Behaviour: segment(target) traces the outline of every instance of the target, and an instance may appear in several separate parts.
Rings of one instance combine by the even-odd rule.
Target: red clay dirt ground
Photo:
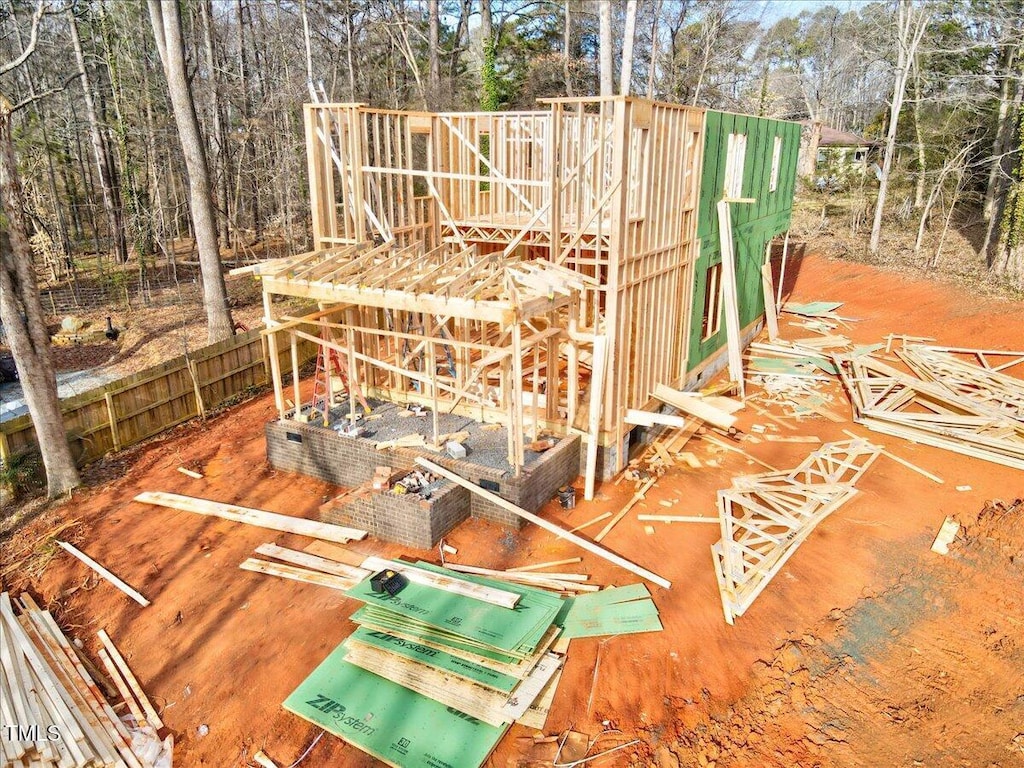
[[[553,734],[570,727],[594,736],[607,726],[641,742],[597,764],[626,766],[1012,766],[1024,762],[1024,507],[978,516],[988,500],[1024,497],[1024,476],[1020,471],[883,436],[872,436],[890,450],[945,479],[941,486],[881,456],[858,483],[861,493],[819,526],[734,627],[724,623],[709,547],[720,536],[717,525],[662,524],[649,536],[634,513],[715,514],[715,490],[760,467],[696,438],[687,445],[702,460],[718,458],[721,466],[671,470],[606,538],[605,545],[671,579],[671,591],[650,586],[666,630],[660,633],[574,641],[545,732]],[[52,556],[46,533],[72,518],[79,523],[62,533],[153,601],[143,610],[65,554],[26,561],[5,575],[8,588],[28,587],[94,653],[96,629],[107,628],[175,734],[177,766],[242,766],[261,748],[284,767],[301,755],[320,730],[281,709],[280,702],[353,628],[346,618],[356,606],[339,592],[241,571],[237,567],[264,540],[302,548],[303,539],[131,502],[141,490],[171,491],[306,517],[338,489],[307,478],[274,471],[266,463],[262,425],[274,417],[272,397],[265,395],[110,460],[93,472],[109,479],[33,520],[4,546],[4,563],[16,564],[34,548]],[[788,278],[792,300],[844,300],[842,315],[861,319],[845,332],[859,343],[877,342],[889,332],[935,337],[942,344],[1009,349],[1024,347],[1024,304],[976,298],[964,289],[913,279],[859,264],[808,256],[795,262]],[[577,556],[597,584],[630,584],[637,579],[531,525],[517,534],[470,520],[449,536],[459,561],[500,568]],[[516,725],[487,763],[494,768],[550,764],[556,745],[531,743],[534,732]],[[568,513],[549,503],[543,514],[572,526],[623,505],[633,492],[631,483],[601,485],[598,498]],[[302,766],[368,766],[380,764],[328,734],[312,749]],[[742,448],[779,468],[796,466],[814,445],[749,440]],[[859,427],[810,416],[793,433],[841,441],[843,427],[871,436]],[[931,541],[947,514],[965,524],[946,558],[929,552]],[[352,545],[358,551],[432,558],[436,554],[368,541]],[[835,384],[832,408],[849,417],[849,405]],[[741,410],[741,429],[765,421]],[[176,471],[180,465],[205,473],[196,481]],[[808,334],[782,324],[785,338]],[[658,502],[681,499],[670,511]]]

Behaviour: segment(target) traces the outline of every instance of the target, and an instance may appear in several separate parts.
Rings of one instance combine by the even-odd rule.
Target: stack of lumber
[[[579,562],[581,558],[572,558],[568,560],[504,570],[498,570],[458,563],[446,562],[444,567],[457,572],[483,576],[500,581],[546,589],[564,594],[571,594],[583,592],[595,592],[600,589],[599,585],[586,583],[590,578],[589,574],[572,572],[557,572],[545,571],[543,567]]]
[[[87,665],[47,611],[40,610],[28,595],[22,596],[18,612],[8,593],[1,593],[0,604],[0,720],[5,728],[0,743],[0,764],[3,768],[88,767],[146,768],[171,765],[172,737],[161,744],[155,734],[163,725],[125,661],[104,631],[99,635],[104,647],[100,654],[136,724],[130,729],[115,713],[86,669]]]
[[[882,451],[862,438],[824,445],[812,453],[796,469],[734,478],[732,488],[718,492],[719,520],[723,537],[711,547],[726,621],[731,625],[736,617],[742,615],[819,523],[856,494],[855,483]]]
[[[441,567],[419,561],[411,568],[464,584],[463,591],[484,590],[514,595],[514,609],[410,580],[396,596],[374,591],[368,578],[351,588],[347,595],[365,604],[351,616],[358,627],[284,702],[284,708],[323,727],[362,750],[393,766],[447,765],[480,766],[508,728],[516,720],[541,727],[546,714],[541,703],[549,704],[563,659],[549,650],[560,632],[554,623],[564,605],[560,598],[542,590],[470,576],[456,577]]]
[[[912,351],[908,356],[912,364],[939,380],[923,381],[903,373],[881,361],[867,356],[839,358],[841,378],[854,409],[854,420],[872,430],[1024,470],[1024,420],[1013,418],[1014,392],[1020,394],[1022,387],[993,379],[993,373],[979,368],[973,383],[968,382],[962,370],[953,375],[951,362],[943,361],[944,369],[929,355],[915,355]],[[1004,377],[1011,383],[1017,380]]]

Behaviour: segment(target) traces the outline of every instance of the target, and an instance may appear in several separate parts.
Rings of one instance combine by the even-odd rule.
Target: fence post
[[[206,415],[206,411],[202,397],[198,374],[197,366],[193,360],[187,360],[186,364],[193,383],[197,412],[205,421]]]
[[[122,447],[119,434],[117,418],[112,396],[109,392],[105,392],[104,396],[108,412],[109,424],[115,451],[120,451]]]

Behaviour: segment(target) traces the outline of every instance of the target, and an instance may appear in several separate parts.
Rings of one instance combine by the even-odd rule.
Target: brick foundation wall
[[[353,487],[370,481],[376,467],[386,465],[398,470],[414,468],[416,456],[423,456],[531,512],[536,512],[554,496],[558,487],[573,482],[578,474],[581,441],[578,435],[565,438],[528,465],[518,479],[502,470],[410,447],[377,452],[373,440],[340,436],[331,430],[307,423],[272,421],[265,428],[268,460],[275,469],[305,474],[339,486]],[[379,496],[394,500],[404,497],[387,494],[372,494],[367,510],[360,507],[366,499],[353,500],[340,514],[349,515],[354,524],[381,538],[415,546],[430,539],[427,548],[468,515],[518,529],[524,524],[521,518],[467,490],[446,484],[430,501],[439,506],[436,514],[416,516],[404,509],[392,508],[391,504],[372,506],[372,500]],[[393,512],[397,521],[387,521]],[[448,494],[457,488],[462,494]],[[409,524],[416,517],[417,525]]]
[[[457,485],[448,483],[433,493],[430,499],[423,499],[418,494],[400,495],[385,491],[372,493],[354,500],[337,509],[325,508],[320,517],[325,522],[361,528],[376,538],[420,549],[430,549],[457,525],[468,517],[470,491]]]

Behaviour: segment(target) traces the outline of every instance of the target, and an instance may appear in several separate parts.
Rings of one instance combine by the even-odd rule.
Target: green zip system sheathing
[[[725,320],[705,319],[705,310],[712,305],[722,312],[722,302],[708,302],[709,272],[721,262],[720,236],[716,205],[725,196],[730,134],[744,135],[746,139],[740,194],[732,197],[753,198],[754,202],[736,202],[731,204],[740,328],[746,328],[762,316],[764,308],[760,269],[765,260],[766,246],[771,240],[789,230],[800,137],[800,124],[736,114],[708,111],[705,124],[705,147],[701,177],[697,227],[700,250],[695,269],[690,323],[688,369],[692,371],[726,344]],[[776,136],[781,139],[777,181],[773,190],[771,185]],[[707,335],[708,325],[714,332]]]

